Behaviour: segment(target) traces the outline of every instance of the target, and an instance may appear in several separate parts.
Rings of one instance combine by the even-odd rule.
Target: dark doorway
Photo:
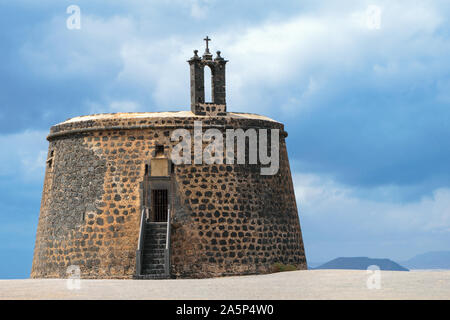
[[[153,212],[154,222],[167,222],[168,204],[168,190],[163,189],[157,190],[159,189],[155,189],[153,190],[152,191],[152,200],[153,208],[152,206]]]

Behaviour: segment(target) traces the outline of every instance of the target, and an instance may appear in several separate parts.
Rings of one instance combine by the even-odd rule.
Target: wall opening
[[[155,150],[155,155],[156,157],[161,156],[165,155],[164,154],[164,145],[156,145]]]
[[[154,220],[154,222],[165,222],[167,221],[168,201],[168,190],[164,189],[156,189],[152,190],[152,204],[153,204],[152,208]]]
[[[49,155],[47,161],[46,160],[48,168],[51,169],[53,164],[54,154],[54,150],[51,150]]]
[[[213,102],[212,95],[212,87],[213,77],[211,68],[209,66],[205,66],[204,69],[204,78],[205,84],[204,82],[205,101],[207,103],[211,103]]]

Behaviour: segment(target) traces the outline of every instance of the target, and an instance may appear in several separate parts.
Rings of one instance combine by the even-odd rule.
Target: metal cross
[[[208,42],[212,40],[210,39],[207,35],[205,39],[202,40],[206,41],[206,50],[208,50],[209,49]]]

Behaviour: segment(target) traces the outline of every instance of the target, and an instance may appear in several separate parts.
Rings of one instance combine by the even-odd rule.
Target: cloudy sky
[[[220,50],[228,62],[228,110],[264,114],[284,123],[289,135],[287,140],[307,258],[312,262],[323,262],[339,256],[367,256],[402,260],[426,251],[447,249],[450,241],[450,3],[445,0],[370,0],[291,1],[245,0],[130,0],[124,1],[64,0],[0,0],[0,278],[28,277],[31,266],[48,143],[45,138],[50,126],[74,116],[105,112],[189,110],[189,76],[187,60],[195,49],[203,50],[203,37],[209,34],[213,51]],[[67,7],[77,4],[81,10],[81,29],[67,29]]]

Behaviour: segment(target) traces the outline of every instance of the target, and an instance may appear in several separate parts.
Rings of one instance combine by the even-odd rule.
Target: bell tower
[[[198,56],[198,50],[194,50],[194,55],[188,62],[190,66],[191,105],[191,111],[196,115],[221,116],[226,115],[226,93],[225,70],[225,66],[228,61],[221,57],[221,52],[217,50],[215,59],[209,51],[209,42],[211,39],[207,36],[204,40],[206,43],[206,48],[202,57]],[[205,101],[204,70],[205,67],[209,67],[211,71],[211,91],[212,101]]]

